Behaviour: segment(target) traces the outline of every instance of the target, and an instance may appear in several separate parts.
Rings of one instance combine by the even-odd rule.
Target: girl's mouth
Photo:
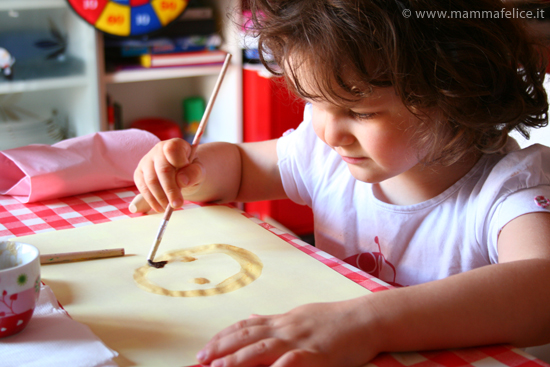
[[[343,161],[349,164],[359,164],[365,161],[367,159],[364,157],[352,157],[342,156]]]

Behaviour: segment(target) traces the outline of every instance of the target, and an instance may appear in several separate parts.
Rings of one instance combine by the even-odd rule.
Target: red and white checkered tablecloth
[[[28,204],[23,204],[8,196],[0,196],[0,240],[50,231],[61,230],[139,216],[143,214],[132,214],[127,209],[130,202],[139,191],[134,187],[103,191]],[[458,367],[462,366],[483,367],[550,367],[550,365],[514,347],[500,345],[443,351],[381,354],[371,362],[368,366],[387,367]],[[374,292],[390,289],[391,286],[316,248],[302,241],[296,237],[243,212],[248,218],[297,248],[323,263],[349,279]],[[187,203],[183,209],[197,207],[192,203]]]

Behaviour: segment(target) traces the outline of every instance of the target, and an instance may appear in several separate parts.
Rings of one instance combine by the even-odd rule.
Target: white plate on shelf
[[[50,145],[62,140],[63,134],[61,130],[52,119],[46,119],[44,120],[33,120],[0,122],[0,150],[3,150],[15,148],[32,144],[46,144]]]

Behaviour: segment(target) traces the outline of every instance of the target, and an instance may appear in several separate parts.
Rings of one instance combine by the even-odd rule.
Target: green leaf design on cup
[[[17,279],[17,283],[21,286],[22,286],[27,283],[27,278],[28,278],[26,274],[23,274],[19,275]]]
[[[40,278],[41,280],[40,276],[38,276],[35,281],[34,286],[35,291],[37,294],[40,290]]]

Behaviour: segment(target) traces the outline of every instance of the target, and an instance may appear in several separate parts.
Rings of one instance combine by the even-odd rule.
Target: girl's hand
[[[156,144],[140,161],[134,173],[134,181],[141,194],[153,210],[161,213],[168,204],[177,209],[183,205],[183,195],[190,195],[197,191],[204,179],[204,170],[202,165],[195,159],[192,163],[188,160],[191,148],[190,144],[181,139],[170,139]]]
[[[374,319],[360,298],[354,300],[330,303],[310,304],[298,307],[285,314],[270,316],[252,316],[231,326],[217,334],[197,355],[198,362],[208,364],[212,367],[249,367],[262,366],[285,367],[332,367],[363,366],[379,353],[375,335],[369,326]]]

